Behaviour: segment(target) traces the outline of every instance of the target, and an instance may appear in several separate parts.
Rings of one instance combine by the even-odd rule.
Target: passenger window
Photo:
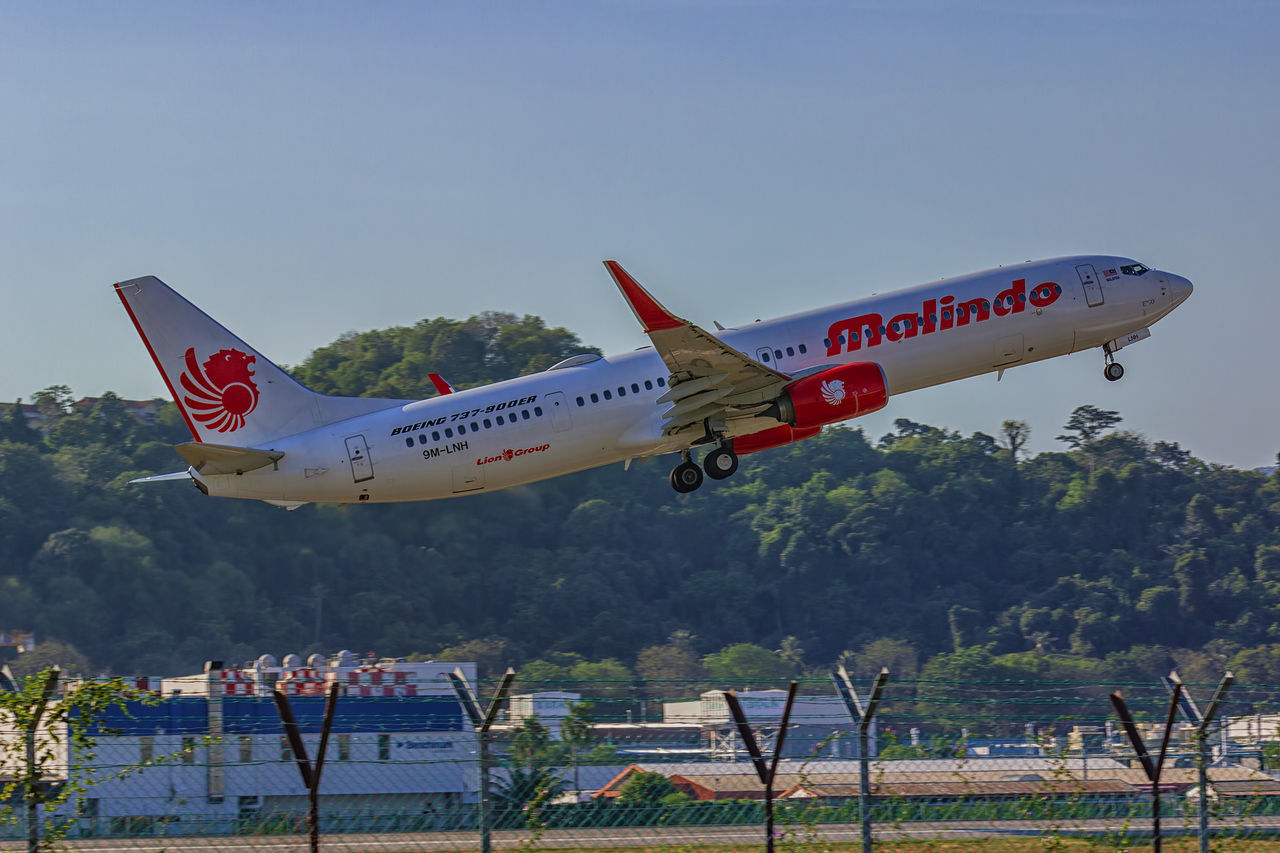
[[[505,421],[503,415],[496,415],[496,423],[499,425],[504,425]]]
[[[631,383],[631,389],[633,393],[639,393],[639,387],[638,383]]]
[[[406,445],[409,447],[413,447],[414,441],[412,437],[410,437],[406,439]]]
[[[612,393],[607,389],[603,391],[603,396],[606,401],[612,400]]]
[[[539,406],[535,406],[534,411],[535,416],[539,417],[543,416],[543,409]]]
[[[770,354],[766,351],[761,353],[761,358],[762,362],[767,363],[770,361]]]
[[[579,407],[585,406],[585,399],[581,396],[576,397],[576,402]]]
[[[823,343],[826,348],[830,348],[831,346],[831,342],[829,338],[824,338],[824,339]]]
[[[422,445],[427,443],[427,436],[424,434],[419,434],[418,439],[418,444]]]
[[[439,442],[441,437],[439,431],[433,431],[432,436],[432,441]]]
[[[786,349],[786,354],[790,357],[795,355],[794,347],[788,346]]]
[[[446,438],[453,438],[453,432],[452,428],[446,428],[444,432]]]
[[[492,421],[487,418],[483,420],[484,429],[488,429],[492,428]]]
[[[805,344],[801,343],[798,347],[801,354],[807,353],[807,349]]]
[[[466,428],[464,424],[459,424],[459,427],[457,428],[458,434],[466,434]]]
[[[594,404],[599,402],[599,397],[597,393],[593,392],[590,395],[591,402]]]
[[[656,379],[658,387],[665,387],[666,383],[665,379],[662,376]]]
[[[522,410],[521,415],[524,420],[529,420],[531,416],[528,410]]]
[[[479,427],[477,422],[471,422],[470,427],[472,432],[479,432]]]
[[[617,388],[618,396],[621,397],[625,397],[626,393],[626,390],[624,386],[620,386]]]
[[[653,385],[651,380],[645,380],[644,386],[646,390],[653,390]]]
[[[774,351],[775,359],[779,359],[780,360],[783,356],[783,352],[779,349]]]

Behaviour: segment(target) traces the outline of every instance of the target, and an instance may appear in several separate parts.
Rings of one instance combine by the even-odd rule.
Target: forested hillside
[[[892,660],[899,673],[946,677],[1152,677],[1176,661],[1188,676],[1213,680],[1229,662],[1241,678],[1280,684],[1280,479],[1201,462],[1173,445],[1119,431],[1108,413],[1084,408],[1064,431],[1064,451],[1022,459],[1023,426],[1011,421],[999,438],[898,420],[895,433],[871,439],[856,427],[829,429],[811,441],[745,458],[737,476],[682,497],[668,487],[665,460],[594,471],[505,492],[434,503],[340,507],[311,506],[289,513],[263,504],[206,498],[185,483],[127,486],[128,478],[182,467],[169,445],[188,438],[171,405],[155,425],[142,425],[110,394],[91,407],[73,407],[69,390],[54,387],[36,396],[49,425],[44,435],[28,429],[15,409],[0,418],[0,628],[28,629],[75,647],[99,670],[159,674],[195,671],[204,659],[246,660],[263,652],[373,650],[382,655],[449,654],[575,677],[687,677],[773,666],[779,674],[828,665],[841,654],[864,670]],[[406,328],[351,335],[313,354],[294,374],[320,391],[410,397],[428,394],[427,370],[441,369],[459,386],[536,370],[583,348],[574,335],[530,317],[490,314],[463,322],[435,319]]]

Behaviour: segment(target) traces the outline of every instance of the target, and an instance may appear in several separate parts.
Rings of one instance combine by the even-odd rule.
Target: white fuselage
[[[434,499],[501,489],[629,459],[677,451],[684,446],[662,436],[660,396],[666,391],[667,368],[652,347],[394,407],[273,441],[270,449],[285,452],[278,465],[236,475],[196,476],[209,494],[287,502],[380,502]],[[1118,272],[1133,260],[1108,256],[1080,256],[1007,266],[718,332],[721,341],[787,375],[848,362],[875,362],[881,366],[891,395],[1093,348],[1147,327],[1176,307],[1191,289],[1184,278],[1153,269],[1137,275]],[[730,422],[730,437],[777,426],[776,420],[752,418]]]

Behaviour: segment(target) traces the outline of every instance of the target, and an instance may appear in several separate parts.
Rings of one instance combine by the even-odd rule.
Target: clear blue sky
[[[899,416],[965,431],[995,432],[1006,417],[1030,421],[1035,450],[1051,449],[1071,409],[1084,402],[1121,411],[1126,426],[1213,460],[1246,467],[1271,464],[1280,446],[1276,324],[1280,178],[1280,6],[1270,3],[1090,2],[632,2],[0,3],[0,268],[9,305],[0,344],[0,399],[11,400],[60,382],[81,396],[111,390],[131,398],[165,391],[109,287],[115,281],[155,273],[279,363],[294,364],[341,333],[495,310],[537,314],[609,352],[646,343],[599,261],[615,256],[676,312],[704,325],[732,325],[1009,262],[1076,252],[1117,252],[1192,278],[1195,296],[1122,356],[1126,378],[1107,384],[1098,351],[900,397],[866,426],[877,437]]]

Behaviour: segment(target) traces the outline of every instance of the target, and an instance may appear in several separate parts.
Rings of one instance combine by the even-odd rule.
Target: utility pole
[[[888,668],[882,668],[875,681],[866,707],[862,705],[845,666],[841,664],[832,673],[832,679],[851,717],[858,726],[859,736],[858,742],[859,748],[858,755],[860,776],[859,799],[859,810],[863,853],[871,853],[872,843],[870,804],[870,782],[869,729],[890,675]]]
[[[465,674],[460,667],[448,674],[461,705],[472,723],[477,734],[479,754],[479,818],[481,838],[481,853],[491,853],[491,812],[489,798],[490,778],[489,733],[502,702],[507,696],[515,677],[514,668],[507,669],[489,706],[482,711],[475,692],[467,681]]]

